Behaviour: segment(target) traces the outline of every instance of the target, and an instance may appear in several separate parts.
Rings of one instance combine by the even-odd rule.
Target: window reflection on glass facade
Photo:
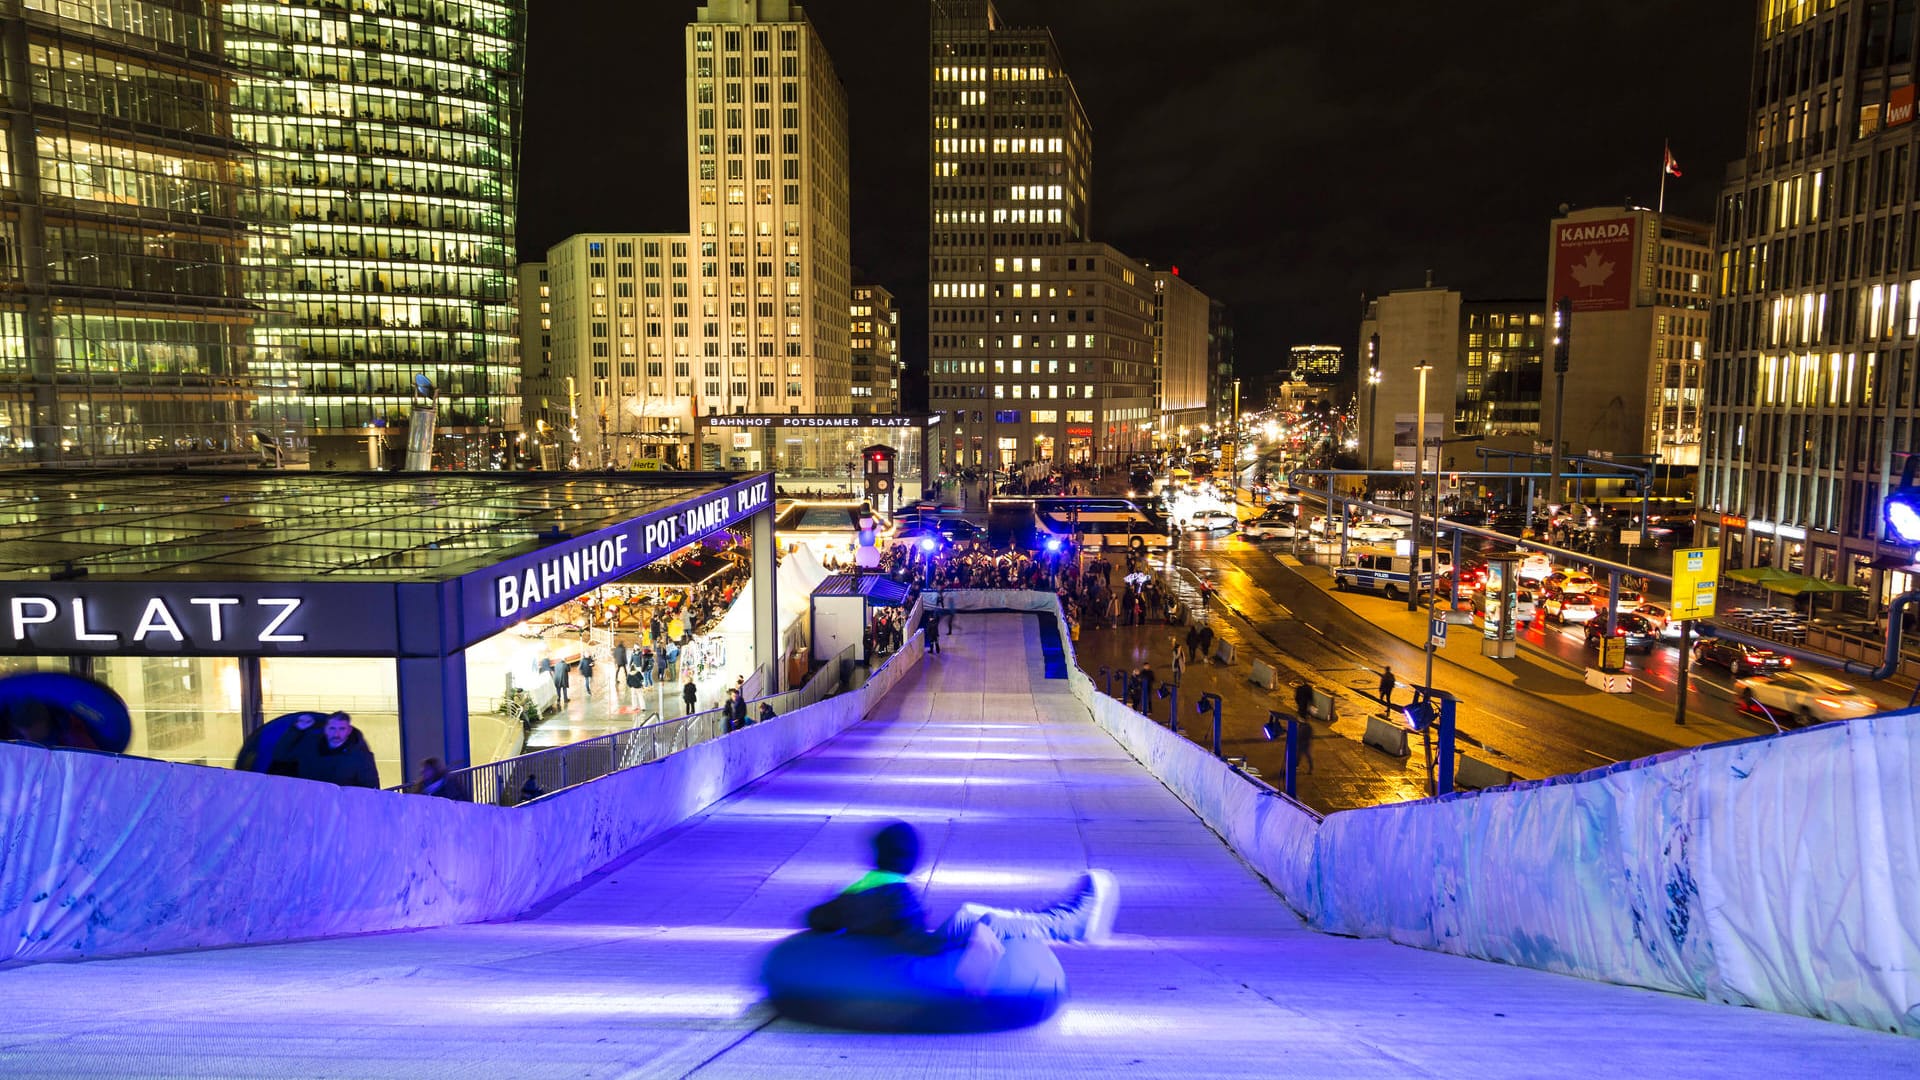
[[[373,751],[382,787],[396,785],[403,780],[398,698],[398,673],[395,661],[385,658],[355,658],[347,659],[268,657],[261,660],[261,691],[264,719],[301,711],[346,711]]]
[[[504,433],[518,424],[517,343],[512,334],[516,192],[525,20],[524,0],[324,0],[315,3],[235,4],[226,8],[228,54],[247,71],[236,92],[235,132],[266,154],[275,207],[291,221],[291,280],[260,299],[292,310],[291,326],[266,330],[289,378],[305,388],[316,438],[315,464],[353,465],[369,425],[405,426],[417,375],[427,375],[439,393],[440,465],[479,469],[503,463]]]
[[[241,707],[239,661],[231,657],[98,657],[94,662],[94,676],[114,689],[127,703],[133,722],[128,754],[164,760],[231,768],[244,737]]]
[[[255,344],[281,314],[248,297],[268,291],[285,272],[286,232],[254,190],[255,168],[227,118],[235,71],[222,56],[216,9],[200,0],[161,1],[26,0],[0,8],[7,61],[3,82],[7,119],[0,122],[0,463],[237,462],[301,455],[305,431],[293,388]]]

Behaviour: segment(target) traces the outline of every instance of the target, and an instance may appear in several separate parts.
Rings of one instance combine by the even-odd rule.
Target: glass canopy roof
[[[741,478],[735,474],[430,473],[174,472],[26,470],[0,473],[0,579],[42,578],[85,569],[87,579],[193,579],[223,581],[436,581],[453,579],[540,546],[554,531],[575,537],[704,495]]]

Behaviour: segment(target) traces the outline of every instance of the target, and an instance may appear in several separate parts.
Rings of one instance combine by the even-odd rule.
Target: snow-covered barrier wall
[[[0,743],[0,962],[74,959],[445,925],[512,916],[579,881],[623,853],[839,733],[865,716],[921,657],[916,634],[860,688],[634,768],[617,772],[517,808],[503,808],[149,760]]]
[[[1690,749],[1580,774],[1437,799],[1336,813],[1323,820],[1213,758],[1207,749],[1101,693],[1076,665],[1071,678],[1094,719],[1189,806],[1317,929],[1564,973],[1920,1036],[1920,710],[1772,736]]]
[[[1316,857],[1312,924],[1337,933],[1385,937],[1404,944],[1920,1036],[1920,713],[1903,712],[1763,738],[1695,748],[1593,772],[1450,798],[1333,814],[1321,826]]]

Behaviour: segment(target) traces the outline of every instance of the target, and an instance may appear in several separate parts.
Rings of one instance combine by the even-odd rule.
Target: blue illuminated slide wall
[[[1920,712],[1909,711],[1756,739],[1693,748],[1581,774],[1474,793],[1332,814],[1324,820],[1103,693],[1074,665],[1074,689],[1099,723],[1229,843],[1313,928],[1349,935],[1386,938],[1410,946],[1920,1036]]]

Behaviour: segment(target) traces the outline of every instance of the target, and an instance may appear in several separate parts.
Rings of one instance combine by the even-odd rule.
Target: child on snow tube
[[[1088,871],[1070,900],[1038,912],[992,908],[967,902],[936,930],[930,930],[917,891],[905,880],[918,863],[919,839],[912,825],[895,821],[874,836],[874,869],[807,914],[808,931],[779,944],[766,959],[762,976],[773,1006],[785,1016],[828,1026],[865,1030],[942,1032],[1003,1030],[1041,1022],[1058,1010],[1066,995],[1065,976],[1048,942],[1098,942],[1110,935],[1118,892],[1107,871]]]

